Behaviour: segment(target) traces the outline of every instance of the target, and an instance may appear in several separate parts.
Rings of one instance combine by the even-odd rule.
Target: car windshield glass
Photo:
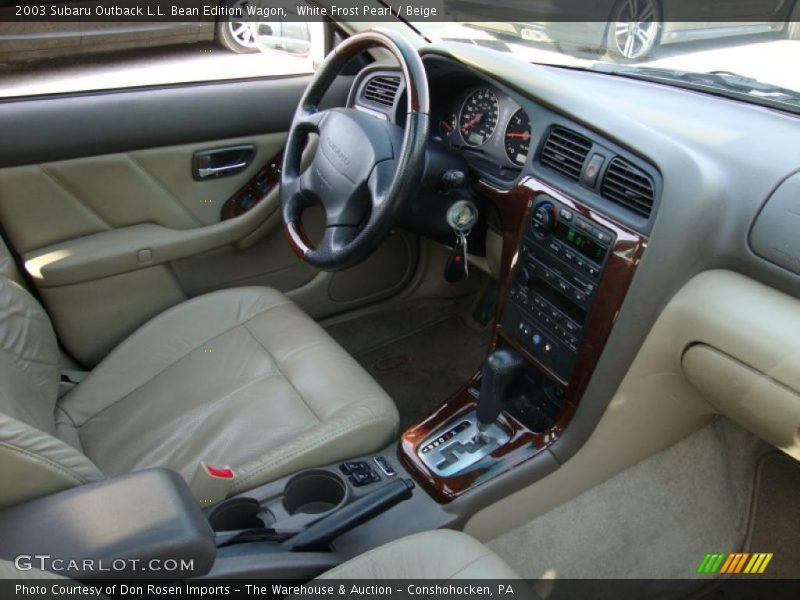
[[[662,21],[660,0],[625,0],[620,3],[608,2],[608,21],[526,21],[508,22],[476,20],[473,0],[455,0],[449,4],[454,7],[456,22],[422,22],[413,24],[431,41],[459,41],[507,52],[529,62],[595,70],[621,76],[641,78],[731,96],[796,112],[800,107],[800,27],[797,14],[799,5],[775,0],[773,8],[768,1],[753,0],[751,12],[766,12],[759,21],[756,14],[728,22],[707,17],[706,21]]]

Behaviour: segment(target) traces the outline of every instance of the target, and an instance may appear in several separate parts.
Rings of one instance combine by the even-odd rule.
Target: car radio
[[[524,231],[507,303],[501,321],[502,326],[535,358],[564,382],[569,381],[583,336],[583,328],[609,252],[615,240],[614,233],[585,218],[547,195],[540,195],[532,209]]]

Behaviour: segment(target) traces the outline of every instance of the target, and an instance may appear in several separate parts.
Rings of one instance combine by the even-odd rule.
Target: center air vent
[[[655,196],[655,190],[652,178],[646,173],[626,160],[616,157],[610,163],[603,180],[600,195],[629,209],[646,218],[650,216]]]
[[[540,159],[542,164],[558,171],[575,181],[579,180],[583,164],[592,146],[592,141],[570,130],[560,127],[555,127],[550,132],[543,147]]]
[[[378,104],[391,107],[394,103],[400,83],[400,76],[376,76],[369,80],[366,85],[364,90],[363,97],[368,100]]]

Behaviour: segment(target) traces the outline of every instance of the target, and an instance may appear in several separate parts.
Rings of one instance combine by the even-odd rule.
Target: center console
[[[551,375],[563,383],[568,382],[574,370],[589,311],[598,288],[606,261],[616,237],[615,233],[547,194],[540,194],[525,223],[517,262],[508,292],[508,299],[501,321],[503,328]]]
[[[533,176],[508,191],[483,182],[480,189],[499,214],[503,243],[500,292],[488,363],[439,409],[404,433],[397,453],[402,463],[438,502],[447,503],[535,457],[563,437],[581,401],[612,328],[647,243],[647,238]],[[498,350],[515,353],[521,363],[501,392],[491,391],[492,398],[487,400],[484,379]],[[480,432],[476,417],[486,406],[498,403],[500,408],[489,433]]]

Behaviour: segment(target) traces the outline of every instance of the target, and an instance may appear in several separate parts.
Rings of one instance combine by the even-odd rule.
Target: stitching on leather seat
[[[492,558],[493,554],[485,553],[481,554],[466,564],[461,567],[456,571],[450,575],[445,579],[450,580],[462,573],[467,569],[471,567],[480,561],[487,558]]]
[[[14,452],[16,452],[61,472],[65,475],[74,479],[77,483],[82,484],[89,483],[91,480],[86,479],[78,475],[66,467],[46,457],[31,451],[9,444],[8,442],[0,441],[0,446],[4,447]]]
[[[308,409],[318,422],[320,423],[323,421],[314,409],[306,400],[296,387],[293,382],[282,370],[278,361],[265,345],[256,336],[247,326],[247,322],[241,324],[255,342],[263,349],[273,362],[277,371],[289,385],[291,387],[295,394]]]
[[[321,446],[326,442],[340,435],[345,434],[364,426],[378,423],[384,421],[394,426],[394,421],[379,415],[350,425],[341,427],[326,434],[321,437],[315,437],[312,442],[298,448],[287,454],[280,456],[269,462],[258,466],[250,473],[236,480],[232,489],[239,491],[244,483],[253,479],[258,475],[271,468],[287,462],[291,459],[309,450],[315,449]]]
[[[173,367],[179,362],[203,346],[224,335],[240,327],[244,327],[244,322],[239,322],[227,329],[210,338],[204,340],[182,355],[159,370],[151,377],[121,397],[92,415],[80,425],[75,428],[79,430],[95,418],[118,403],[128,398],[138,390],[149,384],[160,375]],[[258,313],[254,317],[263,314],[275,308],[290,303],[286,302],[268,307]],[[62,406],[62,410],[69,415],[67,408]],[[65,398],[70,397],[71,393],[63,397]],[[76,388],[80,389],[80,383]],[[71,414],[69,419],[73,420]]]

